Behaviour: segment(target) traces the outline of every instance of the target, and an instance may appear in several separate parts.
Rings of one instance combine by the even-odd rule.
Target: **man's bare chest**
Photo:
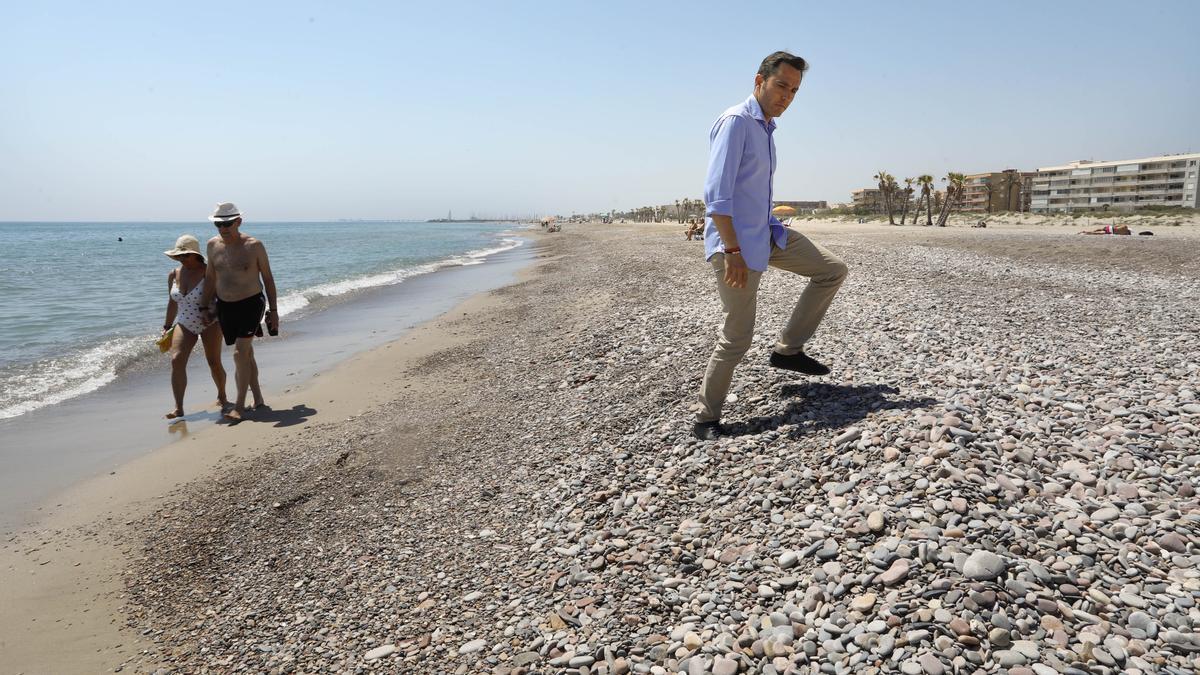
[[[245,245],[235,247],[223,247],[215,252],[213,263],[219,271],[223,271],[235,273],[249,273],[255,269],[255,256]]]

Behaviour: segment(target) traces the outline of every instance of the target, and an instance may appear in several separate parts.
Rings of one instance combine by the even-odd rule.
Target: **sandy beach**
[[[683,241],[681,225],[569,225],[559,234],[534,233],[537,259],[515,284],[474,297],[445,315],[275,398],[275,410],[318,410],[275,423],[210,428],[72,489],[36,527],[9,537],[0,548],[0,667],[5,673],[144,672],[666,673],[805,672],[1193,672],[1200,668],[1200,470],[1200,337],[1200,229],[1155,227],[1155,237],[1084,237],[1078,224],[931,228],[804,221],[797,228],[842,256],[852,271],[809,351],[833,367],[830,377],[810,379],[769,369],[767,353],[804,281],[773,271],[762,282],[756,343],[737,373],[725,417],[735,435],[705,444],[688,436],[697,388],[718,327],[718,301],[700,243]]]

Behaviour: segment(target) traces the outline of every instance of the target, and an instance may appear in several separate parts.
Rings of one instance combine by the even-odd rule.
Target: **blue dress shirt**
[[[772,241],[781,248],[787,247],[787,233],[783,224],[771,214],[773,174],[776,166],[773,132],[776,127],[774,120],[768,123],[756,99],[752,95],[743,102],[725,111],[714,124],[710,132],[710,154],[704,192],[706,208],[705,248],[706,260],[725,249],[712,218],[713,214],[731,216],[744,261],[749,269],[761,272],[766,270]]]

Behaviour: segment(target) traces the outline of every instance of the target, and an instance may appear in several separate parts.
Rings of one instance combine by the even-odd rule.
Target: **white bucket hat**
[[[205,256],[201,253],[198,240],[195,236],[188,234],[184,234],[177,239],[174,249],[166,251],[163,253],[173,259],[186,254],[193,254],[199,256],[203,262]]]
[[[209,218],[210,221],[217,222],[225,222],[241,218],[240,211],[233,202],[224,202],[218,204],[214,212]]]

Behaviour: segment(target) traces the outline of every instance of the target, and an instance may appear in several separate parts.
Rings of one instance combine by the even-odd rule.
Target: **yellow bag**
[[[156,342],[160,352],[165,353],[170,349],[172,343],[175,326],[174,325],[163,334]]]

